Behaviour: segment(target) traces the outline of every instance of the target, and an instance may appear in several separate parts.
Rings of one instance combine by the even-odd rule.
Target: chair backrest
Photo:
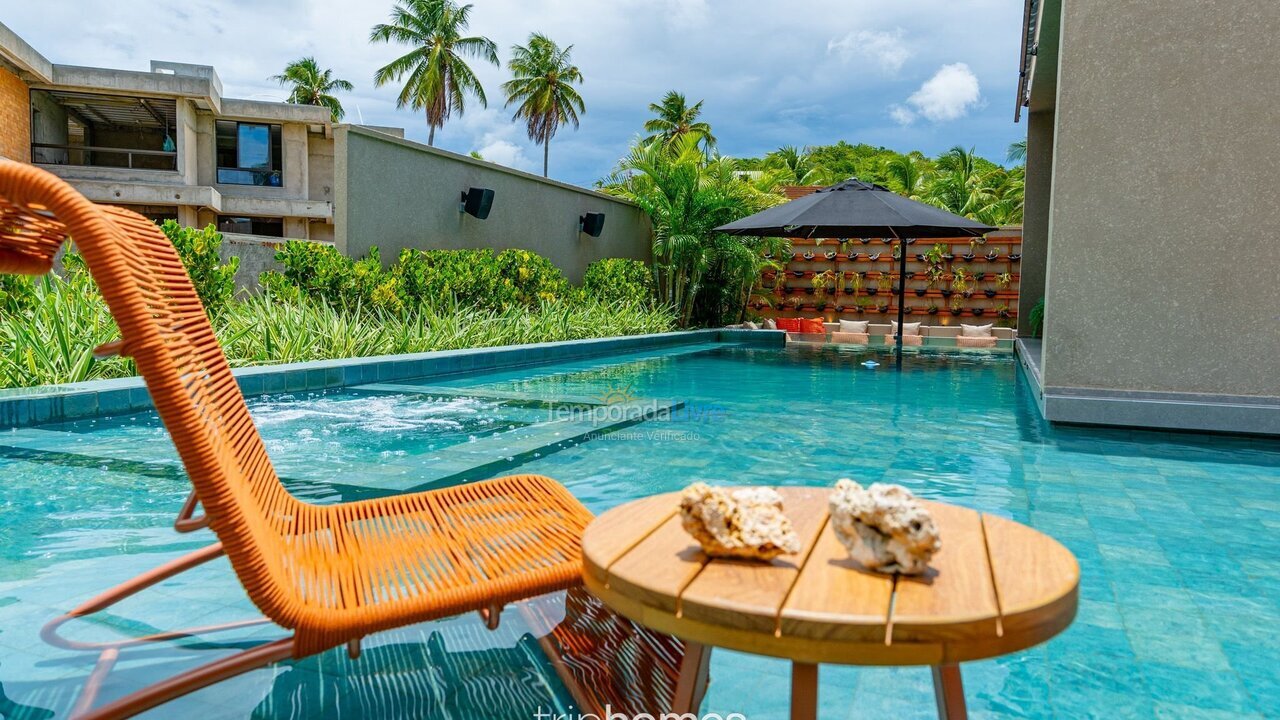
[[[281,624],[287,608],[276,588],[287,580],[281,536],[308,531],[313,508],[289,496],[276,475],[204,309],[173,245],[154,223],[128,210],[93,204],[60,179],[42,169],[0,159],[0,273],[48,273],[60,248],[69,236],[84,259],[120,329],[123,354],[132,357],[171,436],[203,508],[248,594],[266,615]]]

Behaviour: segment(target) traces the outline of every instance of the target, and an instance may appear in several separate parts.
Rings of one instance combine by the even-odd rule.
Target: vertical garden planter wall
[[[791,257],[774,258],[783,268],[764,272],[748,303],[750,312],[764,318],[823,316],[829,321],[887,314],[897,316],[898,261],[883,239],[793,239]],[[1007,227],[990,234],[984,242],[972,242],[967,237],[948,240],[917,240],[908,245],[905,308],[908,314],[931,325],[955,324],[975,318],[1016,329],[1021,260],[1022,227]],[[940,253],[932,253],[935,244],[942,246]]]

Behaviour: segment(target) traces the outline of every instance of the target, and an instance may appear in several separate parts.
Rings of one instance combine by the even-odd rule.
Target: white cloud
[[[896,74],[913,53],[904,41],[905,32],[899,28],[892,31],[876,31],[862,30],[850,32],[842,38],[829,40],[827,48],[828,55],[837,55],[846,64],[856,59],[868,59],[874,61],[887,73]]]
[[[523,148],[507,140],[495,140],[477,150],[484,160],[517,169],[526,170],[532,170],[532,165],[525,153]]]
[[[907,99],[907,103],[912,106],[917,113],[934,122],[953,121],[965,116],[972,109],[980,105],[981,97],[979,81],[966,63],[955,63],[942,66],[934,76],[922,84],[920,88]]]
[[[914,68],[935,69],[961,60],[983,79],[983,95],[1011,98],[1017,79],[1016,56],[1007,49],[1021,30],[1021,7],[1004,0],[912,0],[908,2],[797,0],[781,12],[777,2],[730,0],[486,0],[475,3],[469,33],[493,38],[505,63],[513,44],[525,42],[532,30],[544,31],[563,45],[574,44],[574,59],[586,78],[581,90],[587,106],[580,130],[564,127],[551,145],[551,173],[555,178],[586,185],[610,171],[649,114],[646,106],[673,88],[705,103],[703,117],[714,126],[724,153],[756,156],[785,144],[827,144],[841,139],[935,152],[955,144],[958,138],[1000,158],[1009,142],[1026,133],[1002,109],[969,104],[965,118],[943,128],[930,121],[923,107],[906,100],[925,78],[901,79]],[[228,97],[279,96],[284,90],[267,79],[291,60],[309,54],[357,87],[341,96],[350,120],[405,128],[409,139],[426,142],[424,113],[394,108],[398,85],[373,87],[374,70],[408,50],[404,46],[368,43],[369,28],[388,19],[393,0],[191,0],[169,5],[148,0],[114,0],[96,14],[85,14],[86,0],[0,2],[0,20],[54,62],[145,71],[151,58],[216,66]],[[500,84],[510,78],[507,69],[468,59],[489,95],[490,113],[471,100],[464,118],[453,118],[435,135],[438,147],[462,153],[489,148],[492,158],[541,170],[541,153],[504,107]],[[890,108],[895,102],[912,115],[914,123],[905,131]],[[242,28],[273,28],[272,42],[265,44]],[[165,27],[172,33],[136,33],[137,27]]]
[[[900,125],[905,126],[912,124],[916,117],[912,111],[904,106],[899,104],[893,104],[888,108],[888,112],[891,118]]]

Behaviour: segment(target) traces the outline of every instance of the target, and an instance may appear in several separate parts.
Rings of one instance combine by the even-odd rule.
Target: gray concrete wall
[[[1109,0],[1074,0],[1064,3],[1058,79],[1043,369],[1045,386],[1280,397],[1280,247],[1275,238],[1280,216],[1273,176],[1280,159],[1276,120],[1280,110],[1280,85],[1274,78],[1280,51],[1275,3],[1202,3],[1168,0],[1140,3]]]
[[[380,248],[384,261],[393,261],[401,249],[519,248],[534,251],[555,263],[571,281],[579,282],[587,265],[600,258],[617,257],[650,260],[650,225],[644,213],[633,205],[602,194],[352,126],[335,127],[335,240],[339,249],[353,257],[364,256],[373,245]],[[484,187],[496,191],[492,214],[484,221],[458,212],[460,193],[470,187]],[[604,212],[606,220],[603,234],[597,239],[578,232],[579,216],[587,212]]]
[[[288,240],[284,239],[274,240],[267,240],[257,236],[228,233],[223,233],[223,242],[219,249],[219,256],[225,262],[232,257],[240,257],[240,263],[235,280],[238,292],[256,293],[259,289],[258,282],[259,275],[268,270],[278,270],[282,268],[274,259],[277,248]]]
[[[1026,328],[1025,320],[1034,306],[1043,298],[1048,246],[1052,170],[1053,166],[1053,136],[1054,114],[1050,111],[1031,112],[1027,115],[1028,153],[1026,160],[1025,195],[1022,249],[1023,257],[1020,268],[1019,295],[1017,311],[1021,327]]]

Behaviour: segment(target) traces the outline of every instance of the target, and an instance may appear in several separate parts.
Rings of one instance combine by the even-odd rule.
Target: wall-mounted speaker
[[[580,231],[592,237],[600,237],[604,226],[605,218],[605,213],[598,213],[590,212],[580,216]]]
[[[482,220],[486,219],[490,213],[495,193],[492,189],[482,188],[471,188],[461,193],[460,211]]]

